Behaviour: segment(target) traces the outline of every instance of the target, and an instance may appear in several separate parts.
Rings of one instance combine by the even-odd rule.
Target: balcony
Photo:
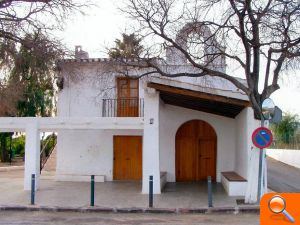
[[[102,117],[144,117],[144,99],[140,98],[119,98],[117,99],[103,99],[102,106]]]

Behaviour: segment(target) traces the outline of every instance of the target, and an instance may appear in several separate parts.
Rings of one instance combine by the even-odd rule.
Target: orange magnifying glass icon
[[[286,202],[284,198],[283,198],[279,195],[274,195],[269,201],[268,208],[269,206],[270,211],[276,214],[283,213],[288,220],[292,223],[296,222],[295,221],[295,219],[285,210],[286,208]]]

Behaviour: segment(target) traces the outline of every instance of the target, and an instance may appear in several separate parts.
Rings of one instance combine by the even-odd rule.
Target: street
[[[99,213],[72,213],[58,212],[54,213],[46,212],[14,212],[4,211],[0,213],[0,224],[3,225],[76,225],[116,225],[120,224],[125,225],[138,225],[142,224],[149,225],[155,224],[164,225],[181,225],[185,224],[192,225],[196,224],[199,225],[204,225],[208,224],[213,225],[227,224],[242,225],[254,225],[259,224],[259,216],[256,214],[240,214],[236,215],[232,214],[178,214],[180,215],[172,214],[125,214],[105,213],[107,214]]]
[[[268,187],[274,191],[279,192],[300,192],[300,169],[293,167],[273,159],[268,157],[267,159],[268,173]]]

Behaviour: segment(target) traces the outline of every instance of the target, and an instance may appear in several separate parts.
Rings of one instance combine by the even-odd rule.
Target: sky
[[[130,31],[133,22],[122,13],[117,7],[122,7],[122,0],[94,0],[98,5],[95,7],[90,8],[85,16],[79,15],[70,19],[66,25],[66,29],[58,35],[60,36],[68,47],[72,49],[76,45],[82,45],[83,49],[89,52],[90,57],[106,57],[106,48],[114,46],[114,41],[116,38],[120,38],[121,32]],[[300,115],[300,71],[296,71],[285,74],[280,82],[281,89],[275,92],[271,97],[276,105],[286,112],[296,113]]]
[[[120,38],[121,33],[126,32],[130,27],[130,19],[127,19],[125,15],[121,13],[118,7],[121,7],[120,0],[94,0],[99,3],[95,6],[85,11],[87,15],[78,15],[75,17],[70,19],[66,26],[66,28],[60,35],[68,47],[72,48],[76,45],[83,45],[84,50],[88,51],[90,57],[106,57],[105,48],[112,47],[116,38]]]

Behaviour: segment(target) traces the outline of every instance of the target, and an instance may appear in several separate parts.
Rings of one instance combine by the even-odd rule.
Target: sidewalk
[[[57,182],[47,176],[42,176],[40,182],[40,188],[36,193],[36,205],[49,207],[53,209],[62,208],[79,208],[83,209],[89,207],[90,199],[90,183],[86,182]],[[148,195],[144,195],[140,193],[141,189],[141,182],[105,182],[105,183],[95,183],[95,204],[100,209],[108,208],[115,212],[118,209],[130,209],[137,208],[144,209],[148,207]],[[162,194],[154,196],[154,207],[168,209],[172,211],[196,209],[207,209],[207,200],[206,183],[168,183]],[[23,171],[10,171],[8,172],[0,172],[0,205],[5,206],[28,206],[30,203],[30,192],[23,190]],[[236,210],[238,206],[234,197],[228,197],[220,183],[213,186],[213,205],[217,208],[229,209],[232,211]]]
[[[18,157],[13,158],[11,163],[9,162],[1,162],[0,160],[0,167],[4,167],[17,166],[23,166],[24,164],[23,158],[18,156]]]
[[[24,163],[22,159],[18,157],[19,158],[13,159],[13,161],[11,163],[7,162],[3,163],[5,162],[0,162],[0,172],[3,172],[15,170],[24,170]],[[1,177],[1,173],[0,175]]]

